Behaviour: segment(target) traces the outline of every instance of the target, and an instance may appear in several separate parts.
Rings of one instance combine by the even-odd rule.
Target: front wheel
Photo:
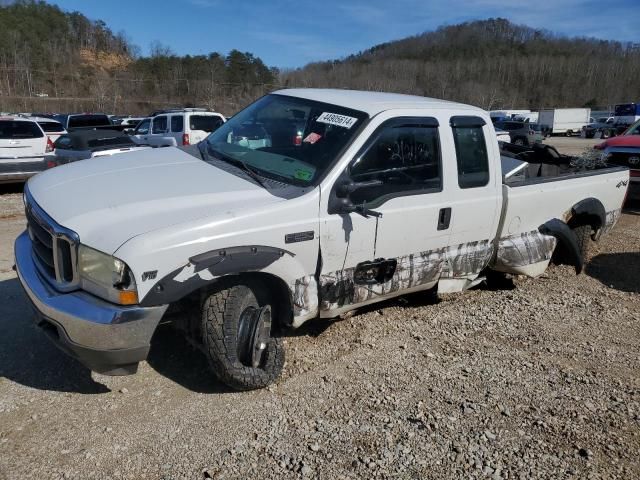
[[[281,338],[273,336],[275,326],[271,316],[271,307],[267,304],[260,304],[253,289],[247,285],[236,285],[213,293],[206,297],[202,305],[202,326],[204,349],[210,365],[217,377],[224,383],[237,390],[249,390],[263,388],[275,381],[281,374],[285,359],[284,345]]]
[[[573,131],[571,130],[567,130],[565,134],[567,137],[571,137],[573,135]]]

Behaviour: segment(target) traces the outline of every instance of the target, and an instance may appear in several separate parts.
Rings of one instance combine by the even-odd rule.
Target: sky
[[[132,42],[139,46],[143,55],[148,54],[151,43],[158,40],[177,54],[206,54],[212,52],[226,53],[235,48],[259,56],[267,65],[283,68],[300,67],[310,62],[341,58],[378,44],[432,30],[440,26],[493,17],[506,18],[512,22],[571,36],[586,36],[623,41],[640,42],[640,0],[535,0],[531,1],[505,0],[236,0],[52,0],[55,4],[68,11],[79,11],[93,20],[103,20],[114,32],[125,31]]]

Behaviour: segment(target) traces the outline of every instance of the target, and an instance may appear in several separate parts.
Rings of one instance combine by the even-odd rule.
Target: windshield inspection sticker
[[[313,176],[313,172],[306,170],[299,169],[295,171],[295,178],[300,180],[309,181],[311,180]]]
[[[322,136],[314,132],[313,132],[308,135],[308,136],[304,138],[303,142],[313,144],[315,143],[322,138]]]
[[[343,127],[349,129],[356,123],[358,119],[353,117],[346,116],[328,112],[323,112],[317,119],[316,121],[322,123]]]

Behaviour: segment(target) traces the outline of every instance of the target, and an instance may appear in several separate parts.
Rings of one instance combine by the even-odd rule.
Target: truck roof
[[[480,108],[464,104],[426,97],[401,94],[351,90],[343,89],[303,89],[287,89],[279,90],[272,93],[333,104],[361,111],[373,116],[383,111],[395,109],[412,108],[429,108],[433,109],[446,108],[466,109],[487,114]]]

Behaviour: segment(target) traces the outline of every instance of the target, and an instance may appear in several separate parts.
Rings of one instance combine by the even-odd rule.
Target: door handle
[[[451,215],[451,209],[452,208],[449,207],[440,209],[439,213],[437,229],[439,231],[448,229],[450,225]]]

